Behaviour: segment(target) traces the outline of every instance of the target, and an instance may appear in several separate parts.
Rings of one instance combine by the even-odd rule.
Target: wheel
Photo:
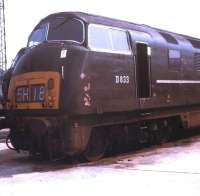
[[[102,158],[105,154],[107,147],[107,140],[106,135],[104,130],[99,128],[94,128],[96,129],[92,130],[92,135],[91,133],[90,139],[85,151],[84,150],[83,156],[86,161],[96,161]]]

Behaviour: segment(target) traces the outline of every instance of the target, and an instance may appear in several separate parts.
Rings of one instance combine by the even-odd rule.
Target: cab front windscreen
[[[77,19],[68,19],[61,17],[60,18],[56,18],[50,22],[48,23],[44,23],[38,26],[31,34],[29,38],[28,44],[28,48],[29,47],[40,44],[42,42],[47,40],[52,41],[56,40],[55,41],[59,40],[64,41],[73,41],[79,43],[83,43],[84,39],[84,26],[83,22]]]

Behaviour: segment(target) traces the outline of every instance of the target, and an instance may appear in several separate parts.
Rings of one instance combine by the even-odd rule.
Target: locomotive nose
[[[53,71],[60,71],[60,66],[61,61],[60,57],[63,46],[61,43],[50,43],[46,42],[36,46],[35,46],[31,48],[27,48],[25,51],[15,63],[14,68],[13,74],[15,75],[25,73],[25,72],[42,71],[52,70]]]
[[[8,104],[8,108],[17,109],[59,109],[60,80],[61,80],[60,72],[61,67],[59,66],[60,62],[60,58],[61,45],[54,43],[45,43],[27,50],[18,60],[15,65],[14,70],[12,74],[12,78],[10,82],[8,93],[8,98],[9,102]]]

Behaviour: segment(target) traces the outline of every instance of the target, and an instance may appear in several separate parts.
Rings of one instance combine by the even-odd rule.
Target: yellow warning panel
[[[8,108],[19,109],[59,109],[60,82],[61,78],[60,73],[51,71],[47,71],[45,72],[31,72],[22,74],[12,77],[9,88],[8,95]]]

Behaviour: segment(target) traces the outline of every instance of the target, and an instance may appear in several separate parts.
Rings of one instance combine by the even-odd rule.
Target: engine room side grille
[[[200,71],[200,53],[194,53],[194,63],[193,67],[194,65],[194,70],[199,71]]]

